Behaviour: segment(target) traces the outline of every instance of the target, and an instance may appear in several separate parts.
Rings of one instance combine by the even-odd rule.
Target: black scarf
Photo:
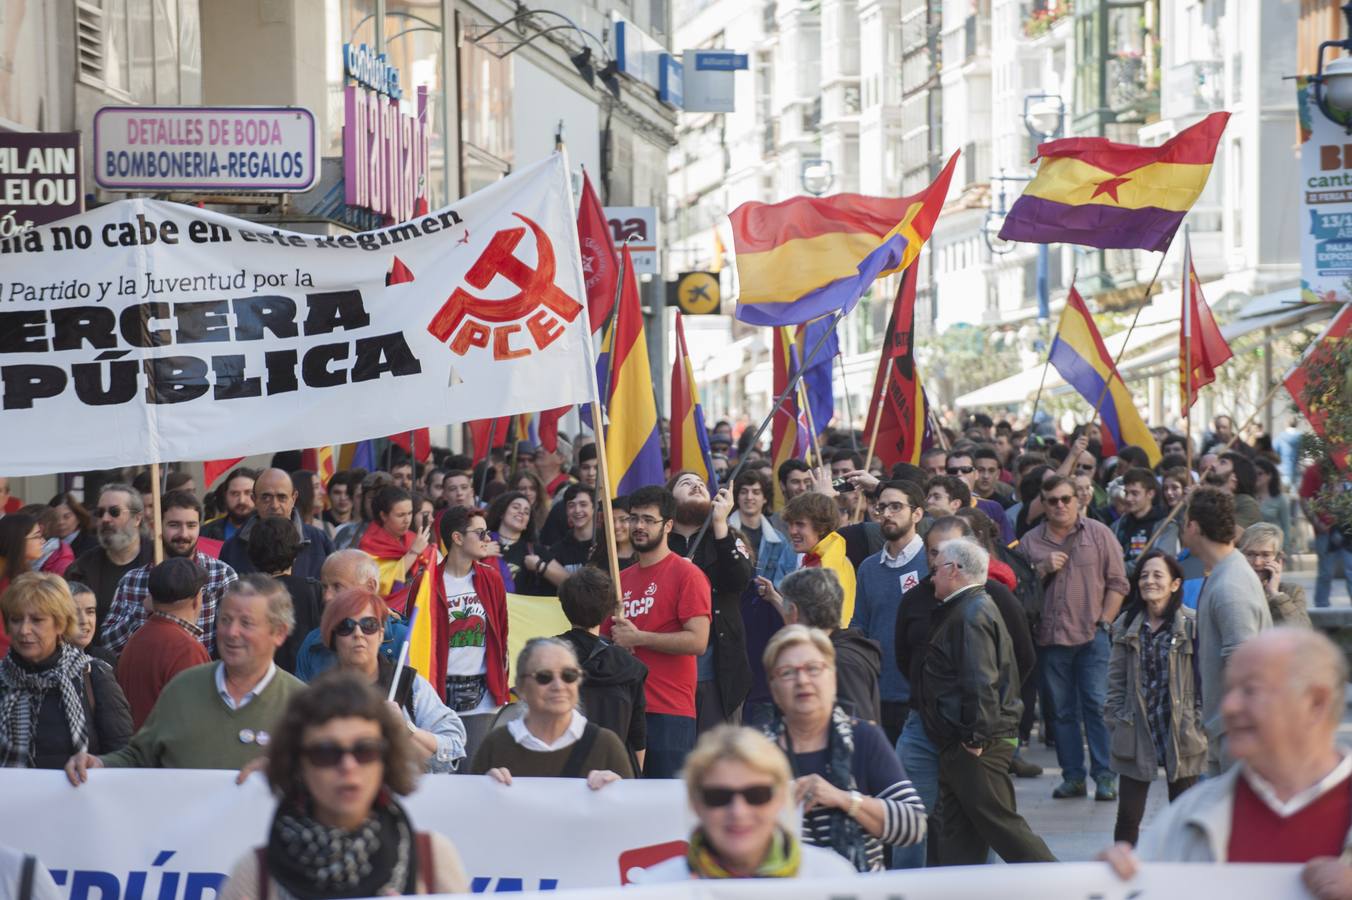
[[[847,792],[857,790],[857,784],[852,772],[854,741],[851,717],[837,704],[833,709],[827,733],[828,751],[825,778],[831,785]],[[831,809],[829,813],[829,834],[830,848],[853,864],[858,872],[870,871],[865,835],[859,823],[841,810]],[[785,748],[791,765],[795,762],[794,752],[786,724],[777,710],[776,718],[769,727],[768,734]],[[794,776],[800,776],[795,767]]]
[[[301,900],[318,900],[413,894],[417,884],[417,858],[412,827],[403,808],[383,789],[365,822],[355,832],[323,825],[312,817],[309,804],[281,803],[272,822],[266,852],[268,873],[288,894]]]
[[[0,767],[32,767],[34,762],[38,716],[47,694],[55,690],[59,695],[75,753],[88,750],[89,738],[85,707],[80,685],[91,664],[90,658],[78,648],[62,640],[53,655],[37,667],[21,662],[16,652],[12,651],[0,660]]]

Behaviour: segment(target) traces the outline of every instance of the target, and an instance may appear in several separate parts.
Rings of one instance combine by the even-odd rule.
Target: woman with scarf
[[[496,541],[502,553],[492,559],[503,579],[505,589],[509,593],[537,596],[550,596],[558,593],[555,587],[526,565],[526,557],[537,554],[535,542],[536,531],[529,499],[524,492],[510,490],[495,498],[486,511],[485,518],[490,540]]]
[[[803,843],[781,821],[792,798],[792,777],[787,758],[769,739],[753,729],[722,724],[704,734],[686,759],[683,772],[688,798],[699,824],[689,840],[687,852],[646,869],[634,879],[638,884],[669,883],[691,879],[851,877],[855,873],[849,863],[833,852]]]
[[[907,847],[926,838],[926,809],[881,728],[847,714],[836,703],[835,649],[825,632],[793,624],[778,631],[767,644],[763,658],[777,714],[765,732],[786,752],[793,770],[795,799],[804,804],[803,842],[835,850],[861,872],[884,869],[884,845]]]
[[[220,900],[302,900],[467,892],[470,886],[457,850],[443,835],[416,831],[397,797],[413,792],[422,757],[403,722],[366,678],[349,672],[329,672],[291,700],[268,748],[267,780],[279,801],[265,845],[243,855],[220,893]]]
[[[431,536],[431,523],[420,521],[415,524],[413,520],[413,500],[410,492],[392,485],[379,489],[371,503],[372,520],[361,536],[358,547],[376,560],[380,570],[379,593],[387,600],[411,581],[420,558],[425,559]]]
[[[83,751],[98,754],[124,748],[133,731],[129,706],[109,664],[91,658],[69,641],[78,630],[75,604],[66,582],[56,575],[30,572],[17,576],[0,596],[0,610],[13,643],[9,652],[0,662],[0,768],[62,768],[71,755]]]
[[[338,669],[359,675],[389,696],[396,665],[379,652],[390,610],[378,595],[358,588],[342,592],[325,606],[319,626],[321,641],[335,653]],[[451,773],[465,756],[465,728],[457,714],[446,706],[428,681],[409,667],[404,667],[400,688],[395,694],[395,701],[414,743],[422,752],[426,770],[433,773]]]

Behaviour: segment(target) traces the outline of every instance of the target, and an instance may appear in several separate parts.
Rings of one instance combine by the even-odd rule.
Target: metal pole
[[[842,388],[846,413],[847,425],[850,435],[852,452],[858,453],[859,447],[851,406],[851,399],[843,357],[843,354],[837,354],[842,382]],[[869,467],[871,460],[865,459],[865,470]]]
[[[756,446],[781,406],[796,389],[803,376],[805,370],[824,344],[827,338],[845,314],[841,309],[834,314],[829,329],[824,330],[782,392],[775,400],[769,413],[761,422],[748,446],[752,447]],[[690,543],[687,552],[687,558],[693,558],[712,521],[712,509]],[[744,467],[748,454],[740,456],[738,463],[729,474],[726,483],[733,483]]]
[[[1137,308],[1113,364],[1116,371],[1124,354],[1141,312],[1149,302],[1150,293],[1157,280],[1167,255],[1167,247],[1161,257],[1154,274],[1145,289],[1141,303]],[[1105,380],[1105,385],[1095,405],[1089,424],[1097,423],[1102,405],[1113,381],[1111,376]]]
[[[1038,318],[1040,323],[1045,323],[1050,319],[1049,304],[1049,248],[1047,244],[1039,244],[1038,251],[1036,275],[1038,310]]]
[[[1045,384],[1045,381],[1050,364],[1051,344],[1049,339],[1046,348],[1047,358],[1044,363],[1044,367],[1030,417],[1029,426],[1035,436],[1036,416]],[[1077,266],[1072,272],[1070,290],[1074,292],[1077,276]],[[1042,314],[1041,299],[1039,299],[1040,315]],[[1048,313],[1049,318],[1049,306]]]

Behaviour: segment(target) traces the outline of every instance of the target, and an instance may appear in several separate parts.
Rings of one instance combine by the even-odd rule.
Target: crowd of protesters
[[[1223,415],[1199,445],[1159,428],[1160,462],[1130,445],[1107,458],[1096,425],[1055,438],[975,414],[912,464],[866,464],[855,435],[827,431],[819,455],[779,462],[721,421],[710,435],[720,466],[711,482],[688,470],[603,504],[595,444],[583,437],[554,451],[524,443],[477,460],[437,449],[424,464],[388,448],[382,470],[344,469],[324,480],[283,453],[264,471],[238,467],[209,487],[171,471],[152,524],[151,486],[145,473],[89,473],[96,489],[24,507],[1,478],[0,607],[0,765],[63,769],[77,787],[101,767],[261,769],[281,800],[265,847],[239,861],[223,896],[319,896],[466,890],[463,863],[445,838],[414,831],[398,801],[420,775],[485,774],[505,786],[529,776],[578,777],[596,791],[619,779],[683,777],[699,824],[685,857],[651,869],[648,880],[823,874],[1056,858],[1017,810],[1012,779],[1044,777],[1026,752],[1034,739],[1054,748],[1060,776],[1045,788],[1059,801],[1116,803],[1115,845],[1104,856],[1126,878],[1148,859],[1306,863],[1306,884],[1321,897],[1348,896],[1349,870],[1340,863],[1352,825],[1352,758],[1333,744],[1348,672],[1341,653],[1312,628],[1305,593],[1283,575],[1308,521],[1319,560],[1313,607],[1327,606],[1336,563],[1352,575],[1352,531],[1310,505],[1332,473],[1314,464],[1298,479],[1298,456],[1241,441]],[[572,630],[529,640],[508,677],[508,605],[513,595],[556,596]],[[432,661],[428,672],[400,665],[416,581],[431,579]],[[1162,772],[1171,808],[1143,830],[1147,794]],[[802,806],[801,833],[783,830],[784,804]],[[357,852],[370,856],[360,871],[324,863]],[[621,583],[610,581],[609,536]]]

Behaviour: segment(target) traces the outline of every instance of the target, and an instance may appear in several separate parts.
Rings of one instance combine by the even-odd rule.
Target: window
[[[201,39],[198,0],[77,0],[75,12],[77,70],[79,81],[125,100],[148,104],[196,104],[201,102]]]

